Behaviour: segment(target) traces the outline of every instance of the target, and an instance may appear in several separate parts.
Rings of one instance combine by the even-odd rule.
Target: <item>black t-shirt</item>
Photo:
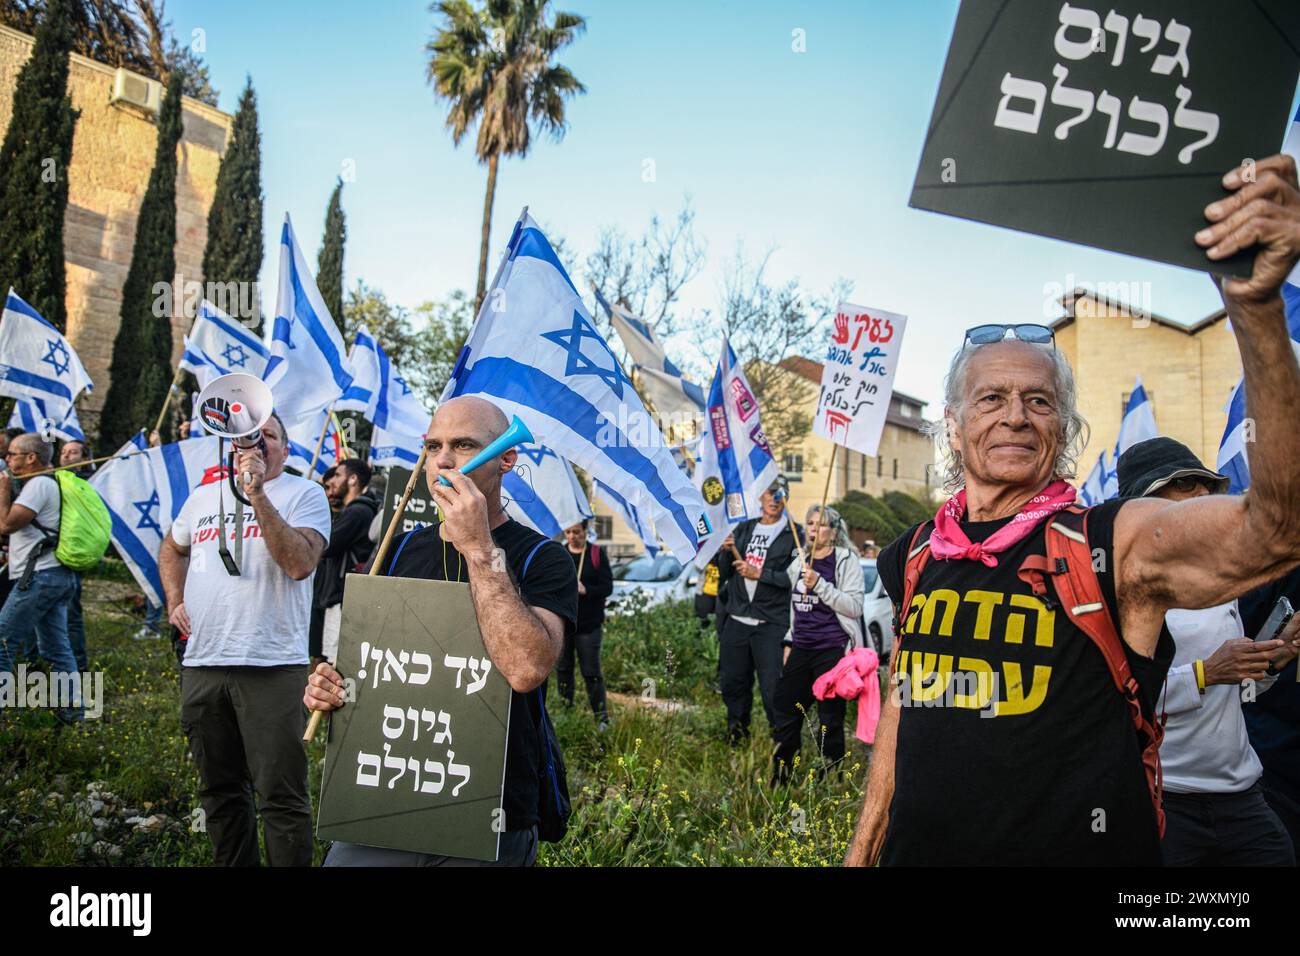
[[[971,560],[928,561],[918,585],[891,670],[907,676],[897,735],[894,793],[881,863],[899,865],[1160,865],[1159,835],[1141,760],[1139,740],[1123,697],[1115,687],[1100,650],[1059,608],[1048,610],[1016,573],[1026,556],[1046,553],[1043,525],[999,555],[996,568]],[[1114,521],[1122,499],[1091,508],[1086,521],[1090,547],[1106,556],[1098,575],[1113,620],[1118,622],[1112,555]],[[1150,715],[1174,653],[1172,637],[1163,627],[1153,660],[1124,647],[1145,708]],[[903,598],[905,565],[915,526],[881,552],[877,567],[896,608]],[[983,541],[1009,519],[961,524],[971,541]]]
[[[577,611],[576,572],[562,545],[511,519],[491,532],[495,545],[505,552],[507,566],[525,604],[553,611],[565,621],[566,633],[573,632]],[[538,822],[538,785],[541,750],[541,715],[538,691],[520,693],[512,690],[504,779],[503,807],[506,830],[527,830]],[[380,573],[398,577],[468,582],[468,570],[455,546],[442,540],[436,524],[410,533],[393,548],[394,557],[388,560]],[[533,553],[524,576],[524,564]]]
[[[578,596],[577,633],[587,634],[602,626],[604,620],[606,599],[613,593],[613,578],[607,554],[595,544],[588,546],[584,552],[574,553],[565,548],[576,567],[581,564],[580,580],[587,592]]]

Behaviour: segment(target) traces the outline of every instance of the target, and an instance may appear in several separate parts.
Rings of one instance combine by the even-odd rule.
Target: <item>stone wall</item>
[[[109,384],[108,371],[119,322],[123,286],[131,260],[138,210],[153,166],[157,135],[155,121],[140,112],[110,103],[115,69],[74,54],[70,65],[69,86],[74,108],[81,112],[75,127],[64,238],[67,273],[68,336],[94,382],[94,391],[78,402],[79,418],[89,434],[93,435]],[[187,97],[183,103],[183,138],[178,148],[176,268],[184,280],[200,280],[208,217],[220,161],[234,120],[230,115]],[[33,42],[31,36],[0,26],[0,128],[8,128],[17,76],[30,54]],[[190,318],[179,314],[179,300],[173,319],[173,365],[178,359]]]

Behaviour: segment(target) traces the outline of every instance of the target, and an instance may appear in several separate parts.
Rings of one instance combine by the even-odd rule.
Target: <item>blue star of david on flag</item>
[[[229,367],[233,368],[237,367],[242,368],[246,367],[247,353],[243,346],[233,343],[228,343],[223,352],[223,358]]]
[[[618,398],[623,398],[623,383],[631,384],[605,340],[576,309],[573,314],[573,323],[570,328],[541,333],[542,337],[559,345],[567,351],[565,376],[584,375],[596,376],[606,383]],[[609,358],[610,368],[604,368],[581,351],[581,342],[588,338],[595,340]]]
[[[70,366],[70,357],[67,348],[60,339],[47,340],[48,351],[41,361],[50,364],[58,377],[68,373]]]
[[[397,375],[392,376],[392,381],[400,386],[403,396],[407,395],[411,393],[411,389],[402,377]]]
[[[131,503],[140,513],[140,519],[136,525],[137,530],[149,529],[156,530],[161,536],[162,532],[156,519],[152,514],[153,509],[161,504],[156,488],[151,497],[144,501],[138,501]]]
[[[519,454],[528,458],[536,465],[540,466],[545,458],[549,457],[558,458],[558,455],[551,449],[545,446],[537,445],[521,445],[516,448]]]

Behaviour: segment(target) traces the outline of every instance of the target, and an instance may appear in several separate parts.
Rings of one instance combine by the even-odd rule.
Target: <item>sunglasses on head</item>
[[[1010,335],[1020,341],[1035,344],[1051,344],[1054,348],[1054,332],[1050,327],[1040,324],[985,324],[966,330],[965,337],[965,344],[982,345],[991,344],[1002,341]]]

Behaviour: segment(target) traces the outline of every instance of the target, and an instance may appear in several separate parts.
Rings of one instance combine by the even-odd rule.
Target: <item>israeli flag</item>
[[[281,240],[279,287],[268,360],[263,378],[272,390],[276,410],[287,419],[302,419],[327,409],[345,393],[354,377],[339,330],[325,305],[295,237],[290,219],[286,213]]]
[[[1103,484],[1104,496],[1106,500],[1118,497],[1119,491],[1117,465],[1119,457],[1131,447],[1139,442],[1158,437],[1159,433],[1154,416],[1153,407],[1138,375],[1125,408],[1115,448],[1109,463],[1105,468]]]
[[[1096,463],[1079,489],[1078,496],[1079,503],[1086,507],[1091,507],[1099,504],[1106,499],[1105,490],[1105,484],[1108,473],[1106,462],[1106,453],[1103,448]]]
[[[557,537],[567,528],[593,516],[586,495],[569,462],[544,445],[527,444],[518,446],[518,458],[515,468],[505,474],[502,483],[502,496],[511,517],[548,537]]]
[[[484,395],[509,415],[519,415],[541,442],[586,471],[631,504],[683,564],[697,551],[704,501],[673,460],[657,424],[651,418],[604,338],[595,330],[581,297],[542,232],[525,211],[515,226],[505,255],[442,397],[443,402],[462,395]]]
[[[75,420],[74,401],[82,390],[91,391],[94,385],[68,340],[10,288],[0,322],[0,395],[37,402],[43,418],[62,423],[71,415]]]
[[[701,388],[686,378],[670,359],[649,324],[619,306],[610,305],[598,288],[593,287],[597,301],[610,318],[611,324],[621,339],[641,379],[641,385],[661,416],[693,416],[704,413],[705,397]]]
[[[1253,423],[1247,416],[1244,383],[1244,378],[1235,386],[1226,406],[1227,421],[1218,452],[1216,466],[1218,471],[1229,479],[1229,493],[1236,494],[1244,492],[1250,484],[1247,445],[1254,440]],[[1283,283],[1282,291],[1288,328],[1298,360],[1300,360],[1300,264]],[[1283,151],[1300,162],[1300,112],[1298,112],[1283,145]]]
[[[599,498],[633,530],[644,544],[648,555],[653,558],[657,555],[660,549],[654,526],[647,520],[644,512],[615,490],[598,479],[593,479],[593,493]]]
[[[9,428],[21,428],[25,431],[44,435],[49,434],[67,441],[86,442],[86,437],[79,423],[75,407],[71,407],[66,417],[60,422],[55,422],[46,414],[44,400],[36,398],[28,400],[17,399],[8,424]]]
[[[431,418],[421,401],[391,362],[382,348],[365,326],[360,326],[357,331],[349,359],[355,375],[352,383],[333,407],[338,410],[354,410],[362,413],[374,426],[370,451],[371,464],[385,466],[396,465],[411,469],[418,460],[419,450]]]
[[[730,526],[759,513],[761,495],[779,475],[779,469],[761,428],[758,404],[735,354],[724,335],[721,357],[710,387],[704,433],[700,446],[700,459],[692,479],[707,505],[706,515],[712,531],[695,556],[696,566],[702,568],[713,557],[730,531]]]
[[[308,477],[321,477],[344,457],[342,442],[334,422],[326,409],[297,419],[285,417],[289,454],[285,465]],[[323,443],[321,439],[322,426],[326,430]],[[316,454],[317,443],[320,443],[320,454]],[[315,467],[311,467],[315,456]]]
[[[1154,416],[1153,407],[1138,375],[1134,388],[1129,397],[1121,423],[1116,449],[1115,460],[1136,443],[1154,438],[1159,435]]]
[[[242,325],[206,300],[202,300],[189,334],[184,341],[184,348],[179,367],[194,373],[201,389],[217,377],[231,373],[243,373],[263,378],[270,355],[266,346]]]
[[[164,606],[166,602],[158,568],[158,557],[162,541],[192,490],[202,484],[224,479],[225,473],[219,462],[219,439],[207,435],[149,449],[143,430],[118,450],[119,457],[104,464],[89,480],[106,504],[112,521],[111,540],[147,598],[156,605]]]

